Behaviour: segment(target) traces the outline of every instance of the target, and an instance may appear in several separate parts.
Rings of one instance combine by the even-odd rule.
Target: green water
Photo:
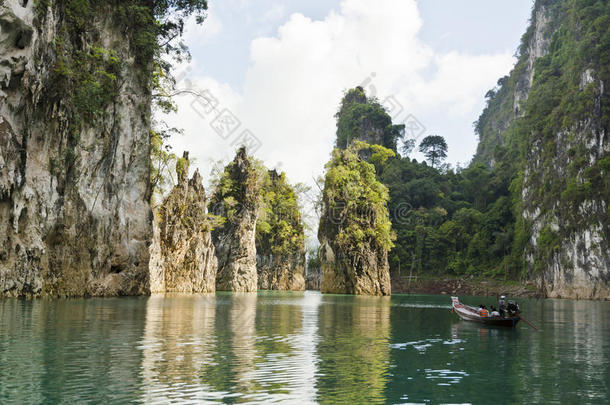
[[[519,300],[525,315],[542,330],[538,333],[521,324],[515,330],[482,327],[459,320],[449,310],[449,296],[394,296],[387,298],[320,295],[316,293],[262,293],[254,294],[223,294],[195,296],[20,301],[0,299],[0,403],[101,403],[235,402],[470,403],[608,403],[610,380],[610,302],[558,300]],[[485,298],[462,298],[466,303],[493,303]]]

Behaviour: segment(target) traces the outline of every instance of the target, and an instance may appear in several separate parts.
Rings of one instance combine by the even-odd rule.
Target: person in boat
[[[509,317],[514,317],[512,316],[518,315],[519,311],[519,307],[517,303],[513,301],[509,301],[507,307],[506,307]]]
[[[503,317],[505,316],[506,306],[505,301],[505,297],[503,294],[500,298],[498,303],[499,307],[499,313],[501,317]]]
[[[500,314],[497,309],[493,306],[492,305],[491,310],[490,316],[493,317],[499,317],[500,315]]]
[[[479,307],[478,311],[477,311],[480,316],[483,317],[487,317],[489,314],[489,312],[485,306],[481,304]]]

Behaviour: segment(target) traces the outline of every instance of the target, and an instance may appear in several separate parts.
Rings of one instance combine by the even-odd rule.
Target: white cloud
[[[471,55],[458,52],[437,53],[417,37],[422,23],[415,0],[387,0],[372,2],[364,0],[343,0],[338,12],[331,12],[322,20],[312,20],[301,14],[293,14],[278,28],[276,36],[253,38],[250,49],[251,64],[247,68],[245,84],[239,93],[227,83],[220,83],[212,77],[200,77],[193,80],[199,88],[207,88],[218,98],[221,108],[229,108],[243,124],[240,129],[247,128],[261,140],[262,146],[255,154],[273,168],[279,162],[291,181],[311,183],[312,177],[322,173],[335,139],[335,115],[343,90],[363,83],[374,72],[372,79],[365,87],[369,92],[374,89],[380,99],[393,94],[405,108],[401,118],[411,112],[427,126],[428,132],[445,136],[450,146],[450,157],[453,162],[468,160],[474,151],[476,144],[471,125],[481,111],[484,93],[494,85],[496,80],[510,70],[513,60],[511,54]],[[172,140],[177,151],[187,148],[196,158],[203,174],[209,173],[209,162],[221,158],[230,159],[236,147],[231,144],[237,134],[224,141],[209,126],[211,115],[203,118],[190,107],[192,99],[186,98],[179,101],[180,111],[171,121],[185,129],[185,136]],[[190,42],[200,40],[194,30],[188,36]]]
[[[262,18],[262,21],[267,22],[273,22],[276,20],[280,19],[284,16],[286,12],[284,4],[280,4],[278,3],[269,8],[264,14]]]
[[[208,10],[207,16],[203,24],[197,24],[195,19],[190,19],[185,26],[185,36],[184,38],[187,43],[192,44],[207,42],[215,38],[223,29],[223,24],[214,11],[214,3],[211,3]]]

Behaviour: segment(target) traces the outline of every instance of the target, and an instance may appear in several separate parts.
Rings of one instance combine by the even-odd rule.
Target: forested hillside
[[[532,14],[532,24],[522,39],[519,61],[510,75],[499,80],[498,87],[488,93],[488,105],[475,126],[481,140],[474,162],[485,162],[497,172],[500,165],[508,168],[516,216],[513,248],[521,257],[521,275],[538,281],[541,288],[550,296],[593,297],[609,297],[609,238],[608,202],[610,195],[610,159],[608,139],[609,106],[606,87],[609,80],[610,42],[610,6],[606,1],[583,0],[537,1]]]
[[[486,94],[487,106],[474,126],[480,142],[474,159],[467,168],[455,170],[442,163],[446,148],[442,136],[429,136],[420,142],[420,149],[427,157],[427,163],[409,159],[407,152],[414,147],[413,140],[401,139],[402,133],[376,99],[367,98],[361,87],[347,91],[337,114],[337,146],[343,148],[353,139],[358,139],[402,150],[404,157],[394,156],[378,168],[378,177],[390,190],[389,211],[396,240],[388,258],[394,275],[400,269],[419,274],[493,276],[518,280],[536,280],[541,290],[552,296],[587,297],[606,297],[609,290],[608,201],[610,194],[610,157],[607,136],[609,110],[605,87],[608,82],[610,55],[610,6],[604,1],[583,0],[537,1],[532,12],[531,25],[522,38],[515,68]]]

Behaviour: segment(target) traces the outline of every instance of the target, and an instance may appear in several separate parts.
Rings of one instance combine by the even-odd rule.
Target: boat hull
[[[490,317],[492,316],[484,317],[480,316],[475,308],[460,303],[457,297],[452,297],[453,303],[452,302],[453,311],[463,320],[494,326],[509,327],[515,327],[521,318],[518,317],[505,318],[499,317]]]

